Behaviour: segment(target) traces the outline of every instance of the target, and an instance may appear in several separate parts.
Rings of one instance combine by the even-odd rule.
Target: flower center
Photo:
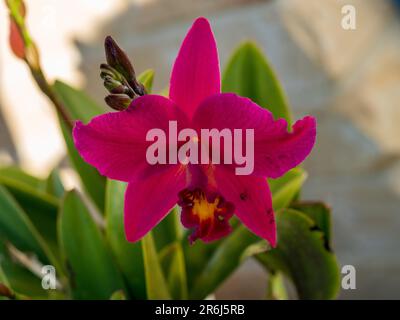
[[[225,201],[221,195],[215,193],[207,194],[201,188],[190,189],[186,188],[179,193],[179,204],[182,208],[181,220],[183,225],[187,228],[193,229],[193,233],[190,235],[189,240],[192,243],[199,238],[205,242],[216,240],[228,234],[232,230],[228,220],[233,216],[234,206],[229,202]]]

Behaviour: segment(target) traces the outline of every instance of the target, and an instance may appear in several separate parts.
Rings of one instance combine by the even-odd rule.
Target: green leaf
[[[156,247],[158,252],[159,252],[164,248],[172,243],[173,243],[182,237],[182,229],[177,208],[175,206],[166,216],[153,230],[153,235]]]
[[[298,167],[290,170],[283,176],[277,179],[269,179],[268,181],[272,195],[273,205],[274,210],[277,211],[288,206],[296,196],[300,190],[307,177],[307,174],[302,168]]]
[[[41,262],[53,264],[55,267],[59,267],[59,263],[52,252],[27,215],[18,204],[9,192],[4,187],[0,185],[0,239],[3,238],[7,239],[16,247],[20,250],[26,252],[31,252],[37,255]]]
[[[143,84],[146,89],[146,90],[149,95],[152,91],[153,82],[154,78],[154,70],[150,69],[147,69],[138,76],[138,81]]]
[[[7,188],[7,189],[25,212],[28,217],[49,247],[57,255],[58,249],[56,229],[56,223],[59,201],[56,197],[46,192],[46,180],[40,180],[25,173],[21,170],[16,168],[4,168],[0,174],[0,183]]]
[[[103,213],[105,193],[105,177],[101,176],[96,169],[85,162],[80,156],[73,142],[70,128],[60,119],[60,123],[69,156],[72,164],[77,171],[82,181],[84,187],[88,194],[93,200],[101,212]],[[56,81],[53,88],[57,96],[67,109],[68,113],[73,120],[80,120],[86,123],[90,121],[95,116],[104,113],[104,109],[99,106],[82,92],[71,87],[66,84],[59,81]]]
[[[300,211],[305,214],[315,222],[317,227],[323,232],[326,240],[326,246],[328,249],[331,245],[331,210],[326,204],[322,202],[303,201],[301,202],[292,203],[291,207],[296,210]]]
[[[193,244],[189,244],[188,237],[182,237],[181,244],[183,249],[185,261],[186,269],[188,270],[187,275],[187,284],[190,293],[192,289],[196,280],[200,275],[203,271],[216,248],[225,240],[223,239],[209,243],[205,243],[201,241],[197,241]]]
[[[287,100],[279,82],[272,68],[259,48],[253,42],[245,42],[234,52],[223,74],[222,87],[222,92],[233,92],[239,95],[249,98],[262,107],[271,111],[276,119],[281,118],[286,118],[289,127],[291,124],[291,115]]]
[[[109,299],[112,294],[118,290],[125,290],[125,287],[122,276],[113,260],[112,255],[99,228],[95,223],[84,203],[75,191],[72,191],[67,193],[62,206],[59,218],[59,230],[60,242],[70,274],[71,287],[74,298],[79,299]]]
[[[185,258],[183,253],[182,244],[177,241],[167,246],[163,250],[159,255],[164,272],[166,275],[168,287],[172,297],[172,299],[188,299],[187,284],[186,273]]]
[[[4,272],[3,271],[1,264],[1,259],[0,261],[0,286],[7,286],[5,287],[10,288],[10,284]],[[0,300],[4,300],[8,298],[4,297],[0,294]],[[0,254],[0,259],[1,257],[1,252]]]
[[[315,222],[302,212],[291,209],[283,209],[277,213],[278,240],[278,244],[276,248],[265,253],[259,254],[257,258],[267,269],[273,272],[281,271],[293,281],[300,299],[332,299],[336,297],[338,293],[340,280],[339,271],[335,255],[329,250],[327,250],[324,244],[324,235],[316,226]]]
[[[9,282],[1,266],[1,263],[0,265],[0,283],[1,283],[7,286],[10,286]]]
[[[73,120],[80,120],[84,122],[88,122],[95,116],[101,114],[105,112],[105,110],[83,92],[72,87],[61,81],[56,80],[53,87],[57,95],[65,106],[69,114]]]
[[[111,295],[110,300],[126,300],[126,296],[124,292],[121,290],[119,290],[115,292]]]
[[[6,285],[12,288],[14,291],[36,299],[44,299],[48,298],[49,291],[42,288],[40,279],[29,271],[20,265],[13,261],[8,252],[5,246],[5,241],[0,239],[0,268],[3,272],[3,274],[7,279]],[[1,275],[0,277],[0,283],[1,281]]]
[[[59,172],[57,168],[56,168],[51,171],[51,172],[46,180],[46,192],[58,198],[62,197],[64,194],[65,190],[60,177]]]
[[[162,89],[159,93],[160,95],[165,97],[169,97],[169,86],[165,87],[167,88]]]
[[[170,299],[171,297],[163,271],[157,253],[154,241],[150,231],[141,241],[143,250],[143,254],[145,269],[145,274],[147,294],[148,299]]]
[[[220,243],[199,276],[196,279],[194,283],[193,288],[189,293],[189,297],[192,299],[203,299],[208,295],[216,290],[219,286],[242,262],[242,254],[246,249],[248,247],[260,239],[249,231],[244,226],[240,226],[231,233],[224,241]]]
[[[22,185],[31,189],[39,191],[45,191],[46,185],[45,180],[40,179],[28,174],[22,170],[18,167],[14,166],[10,166],[6,167],[0,168],[0,183],[11,184],[15,184]]]
[[[113,180],[107,180],[105,208],[106,222],[106,233],[107,239],[111,247],[117,262],[126,279],[130,294],[135,298],[142,299],[146,299],[146,287],[144,267],[142,247],[140,242],[133,243],[129,243],[126,239],[124,231],[123,219],[124,203],[124,195],[126,187],[126,183]]]
[[[288,298],[284,282],[284,277],[282,273],[278,272],[274,273],[270,273],[268,277],[267,289],[267,293],[266,298],[270,300],[287,300]]]

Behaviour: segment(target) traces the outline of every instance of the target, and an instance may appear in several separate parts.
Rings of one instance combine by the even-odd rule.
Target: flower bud
[[[10,15],[9,18],[9,42],[11,49],[15,55],[16,56],[21,59],[25,59],[25,45],[24,40],[20,31],[14,18]],[[19,14],[21,18],[24,18],[26,14],[26,10],[24,2],[21,1],[18,5],[19,5]],[[9,6],[11,5],[8,0],[5,5]]]
[[[105,101],[107,104],[107,105],[116,110],[120,111],[124,110],[129,106],[132,101],[133,100],[126,95],[122,94],[112,94],[105,97]]]
[[[141,96],[146,94],[145,88],[142,84],[137,81],[134,69],[128,58],[126,54],[116,43],[111,36],[107,36],[105,40],[105,49],[107,65],[101,65],[102,72],[107,73],[111,73],[115,79],[121,80],[124,79],[126,83],[130,88],[134,94]]]
[[[124,51],[118,46],[111,36],[107,36],[105,40],[105,49],[107,64],[116,70],[129,82],[135,79],[135,73],[133,67]]]

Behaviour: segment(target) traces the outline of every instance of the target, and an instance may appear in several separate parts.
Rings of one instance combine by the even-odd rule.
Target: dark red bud
[[[135,72],[132,65],[129,60],[126,54],[117,44],[112,38],[111,36],[107,36],[105,40],[105,50],[107,63],[113,68],[123,75],[128,82],[132,81],[135,77]]]

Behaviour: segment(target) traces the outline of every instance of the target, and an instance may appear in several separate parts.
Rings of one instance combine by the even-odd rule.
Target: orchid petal
[[[86,125],[78,121],[75,125],[73,132],[74,140],[77,149],[84,160],[98,169],[101,174],[113,179],[125,181],[130,181],[140,172],[150,172],[152,168],[155,173],[158,169],[165,170],[155,166],[150,166],[146,160],[146,149],[152,142],[146,141],[146,135],[149,130],[155,128],[159,128],[164,130],[164,132],[168,132],[168,125],[170,120],[177,120],[179,125],[183,125],[186,121],[182,113],[171,100],[161,96],[153,95],[148,95],[135,99],[126,111],[109,113],[95,117]]]
[[[287,123],[285,119],[274,120],[271,112],[262,108],[249,99],[238,96],[234,94],[227,93],[225,94],[218,94],[208,98],[199,106],[193,118],[193,122],[198,130],[203,129],[210,129],[214,128],[220,130],[227,128],[232,132],[236,129],[254,129],[254,169],[253,174],[265,177],[277,178],[303,161],[311,151],[314,145],[316,136],[316,121],[314,117],[307,116],[295,123],[291,132],[287,132]],[[243,143],[242,150],[245,151],[245,132],[242,133]]]
[[[185,171],[179,164],[171,167],[159,174],[144,178],[139,177],[129,183],[125,195],[124,221],[125,233],[128,241],[133,242],[140,240],[143,236],[160,222],[174,206],[178,200],[178,194],[185,186]]]
[[[248,229],[258,236],[267,240],[274,248],[276,245],[276,227],[274,213],[272,206],[272,202],[271,193],[266,179],[254,176],[239,176],[234,174],[222,166],[217,166],[215,170],[215,175],[217,182],[219,191],[226,200],[232,203],[235,207],[234,213]]]
[[[220,74],[217,47],[210,25],[207,19],[203,18],[198,18],[194,23],[185,38],[175,61],[172,71],[170,83],[170,90],[169,94],[171,99],[176,102],[179,107],[181,107],[190,119],[200,102],[210,95],[220,92]]]

